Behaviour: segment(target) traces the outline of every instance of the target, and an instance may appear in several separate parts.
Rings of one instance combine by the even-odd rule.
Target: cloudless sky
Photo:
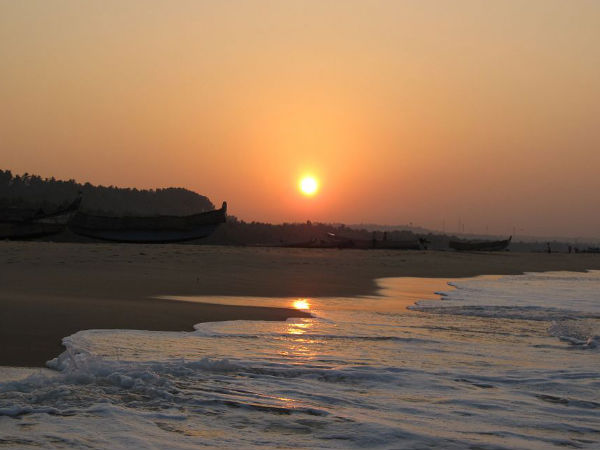
[[[455,232],[459,219],[470,232],[562,235],[600,237],[600,1],[514,1],[168,1],[136,0],[68,1],[0,1],[0,167],[18,173],[27,172],[100,184],[147,188],[182,186],[207,195],[216,204],[228,200],[231,213],[243,219],[278,222],[313,220],[351,223],[414,224]],[[321,182],[320,194],[308,199],[297,191],[298,178],[312,172]]]

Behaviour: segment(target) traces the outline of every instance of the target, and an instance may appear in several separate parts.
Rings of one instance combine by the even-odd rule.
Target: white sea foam
[[[409,309],[430,313],[510,319],[543,321],[549,323],[548,332],[564,341],[586,348],[596,348],[599,341],[600,331],[600,271],[593,271],[579,274],[561,272],[537,273],[515,276],[508,276],[495,280],[473,280],[449,283],[455,290],[440,293],[445,301],[420,301]]]
[[[600,272],[583,274],[556,273],[458,281],[439,301],[419,302],[413,312],[393,307],[394,289],[386,289],[387,298],[343,299],[311,299],[315,318],[277,322],[240,321],[198,324],[193,332],[156,332],[121,330],[85,330],[65,338],[66,351],[48,363],[53,371],[0,372],[0,448],[237,448],[471,448],[494,449],[598,448],[600,441],[600,359],[597,352]]]

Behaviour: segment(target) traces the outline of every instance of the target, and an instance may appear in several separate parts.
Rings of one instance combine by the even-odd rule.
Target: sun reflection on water
[[[310,309],[310,305],[307,299],[298,299],[293,302],[293,307],[300,310],[308,310]]]
[[[288,326],[287,334],[297,335],[301,335],[305,333],[310,326],[312,324],[308,323],[290,323]]]
[[[300,321],[285,323],[285,333],[288,337],[282,337],[281,342],[285,342],[284,346],[279,353],[281,355],[286,357],[297,358],[304,361],[311,360],[316,356],[315,347],[317,341],[310,336],[310,331],[314,324],[313,319],[301,319]]]

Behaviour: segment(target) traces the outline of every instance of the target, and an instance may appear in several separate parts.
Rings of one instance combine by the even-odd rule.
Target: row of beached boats
[[[335,248],[342,249],[346,248],[365,249],[412,250],[427,250],[428,246],[431,242],[424,238],[418,237],[412,240],[388,240],[384,233],[384,239],[379,240],[374,237],[371,239],[359,239],[339,236],[332,233],[327,233],[326,237],[319,239],[313,239],[309,241],[289,244],[282,244],[282,246],[290,248]],[[501,251],[507,249],[512,239],[512,236],[505,240],[449,240],[449,247],[457,251]]]
[[[414,250],[427,249],[428,241],[422,238],[417,238],[413,240],[385,240],[369,239],[360,239],[340,236],[329,232],[322,238],[315,238],[308,241],[278,245],[289,248],[326,248],[349,249],[385,249]]]
[[[226,221],[227,206],[226,202],[218,209],[186,216],[168,216],[164,215],[148,217],[136,216],[107,216],[91,214],[80,210],[81,196],[68,205],[49,211],[20,208],[6,208],[0,211],[0,239],[22,240],[49,236],[57,234],[67,229],[78,235],[90,238],[116,242],[135,243],[160,243],[179,242],[203,238],[210,235],[218,225]]]
[[[179,242],[204,238],[208,236],[222,223],[226,222],[227,206],[226,202],[218,209],[185,216],[110,216],[93,214],[80,210],[81,196],[69,204],[49,211],[21,208],[6,208],[0,211],[0,239],[22,240],[49,236],[60,233],[67,229],[78,235],[90,238],[115,242],[134,243],[162,243]],[[328,233],[323,238],[297,243],[282,243],[277,246],[291,248],[332,248],[418,250],[426,250],[430,242],[423,238],[402,241],[388,240],[386,232],[383,240],[350,238]],[[450,240],[449,247],[458,251],[499,251],[508,249],[512,236],[505,240],[492,241]]]

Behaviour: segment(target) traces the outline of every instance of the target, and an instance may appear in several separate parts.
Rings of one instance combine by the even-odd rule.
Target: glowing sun
[[[309,302],[305,299],[298,299],[293,302],[293,307],[300,310],[308,310],[310,309],[310,305]]]
[[[300,190],[304,195],[311,196],[317,192],[319,187],[318,182],[314,177],[310,176],[306,176],[300,179],[299,186]]]

